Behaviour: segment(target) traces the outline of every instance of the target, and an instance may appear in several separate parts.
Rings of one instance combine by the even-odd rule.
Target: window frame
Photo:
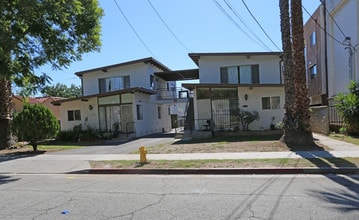
[[[262,102],[262,110],[271,110],[280,109],[280,96],[266,96],[261,98]],[[263,101],[266,100],[265,102]]]
[[[158,106],[157,110],[158,112],[158,119],[161,119],[162,117],[162,110],[161,106]]]
[[[311,33],[313,34],[310,35],[310,46],[312,46],[316,45],[316,32],[315,31]]]
[[[259,64],[245,64],[247,65],[230,66],[220,67],[220,83],[222,84],[260,84]],[[250,83],[249,82],[245,82],[245,83],[240,80],[244,78],[244,77],[245,76],[240,74],[244,74],[244,68],[248,68],[249,66],[250,76]],[[236,68],[237,70],[236,82],[232,82],[234,81],[229,79],[234,79],[233,74],[230,77],[230,72],[234,73],[233,72],[233,70],[229,72],[229,69],[233,69]]]
[[[118,91],[124,89],[130,88],[130,76],[128,75],[124,76],[117,76],[101,78],[98,79],[99,91],[99,93],[105,93],[113,91]]]
[[[81,121],[81,110],[68,110],[67,113],[67,120],[70,121]]]
[[[143,106],[138,104],[136,106],[136,114],[137,120],[143,120]]]
[[[314,65],[313,65],[309,67],[309,71],[311,79],[312,79],[316,78],[317,74],[317,67],[315,63]]]

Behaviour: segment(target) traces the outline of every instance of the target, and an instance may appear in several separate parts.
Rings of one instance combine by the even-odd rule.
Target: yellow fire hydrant
[[[140,163],[147,163],[147,159],[146,157],[147,151],[144,146],[142,146],[139,148],[140,156]]]

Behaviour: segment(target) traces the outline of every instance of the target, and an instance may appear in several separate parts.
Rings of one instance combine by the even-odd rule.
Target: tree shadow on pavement
[[[15,178],[10,176],[0,175],[0,185],[6,184],[12,182],[20,180],[18,179],[20,178]]]
[[[0,162],[3,162],[13,160],[24,158],[32,157],[43,154],[47,151],[36,151],[28,150],[30,151],[14,152],[13,152],[5,154],[0,155]]]
[[[341,211],[355,211],[359,209],[359,177],[356,175],[337,175],[333,170],[333,174],[325,175],[324,176],[337,184],[342,187],[346,187],[347,191],[343,190],[337,191],[327,190],[313,191],[309,194],[319,194],[321,199],[333,205],[337,206],[336,208]],[[352,163],[349,161],[343,158],[336,157],[329,152],[330,151],[324,150],[321,146],[315,145],[317,146],[309,146],[304,147],[296,146],[289,146],[289,149],[298,155],[306,159],[319,168],[331,168],[335,169],[348,168],[357,168],[356,164]],[[307,149],[311,149],[310,151]]]

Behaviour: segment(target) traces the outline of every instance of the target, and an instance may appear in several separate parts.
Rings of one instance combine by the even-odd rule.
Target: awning
[[[165,80],[166,81],[171,81],[190,80],[194,80],[199,79],[199,70],[197,69],[190,69],[188,70],[169,71],[159,72],[153,73],[157,76]]]

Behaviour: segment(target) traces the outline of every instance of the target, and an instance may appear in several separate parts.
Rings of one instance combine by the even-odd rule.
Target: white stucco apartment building
[[[199,84],[183,84],[184,87],[193,91],[194,95],[193,101],[194,115],[193,125],[195,130],[208,129],[208,121],[214,123],[212,129],[217,130],[233,130],[242,129],[236,117],[231,113],[233,109],[238,108],[245,111],[257,111],[261,120],[250,123],[249,130],[255,130],[270,129],[271,123],[281,122],[284,115],[284,86],[282,83],[280,52],[257,52],[252,53],[190,53],[189,56],[198,66],[199,70]]]
[[[175,89],[170,87],[176,83],[166,81],[161,78],[154,75],[155,72],[170,71],[170,69],[153,58],[146,58],[122,63],[83,71],[75,73],[82,80],[83,97],[61,100],[54,103],[60,105],[61,125],[61,130],[71,130],[77,125],[81,124],[83,129],[89,127],[103,132],[112,133],[116,131],[122,133],[131,134],[137,137],[149,134],[170,131],[171,129],[171,113],[170,109],[173,99],[169,101],[159,100],[158,91],[162,94]]]
[[[247,111],[258,111],[260,120],[250,124],[249,130],[270,129],[270,124],[282,121],[284,114],[284,87],[282,83],[280,52],[259,52],[257,53],[190,53],[189,57],[198,65],[198,69],[193,69],[173,71],[153,58],[146,58],[83,71],[75,73],[82,80],[83,96],[75,98],[56,101],[55,104],[60,106],[61,130],[70,130],[81,123],[82,129],[90,128],[111,134],[115,132],[123,133],[138,137],[154,133],[167,132],[179,126],[178,121],[186,118],[186,122],[181,124],[189,129],[196,130],[210,129],[214,130],[237,130],[242,128],[231,111],[237,108]],[[176,88],[176,81],[199,79],[199,84],[183,84],[181,89]],[[213,122],[214,126],[208,127],[208,121]]]

